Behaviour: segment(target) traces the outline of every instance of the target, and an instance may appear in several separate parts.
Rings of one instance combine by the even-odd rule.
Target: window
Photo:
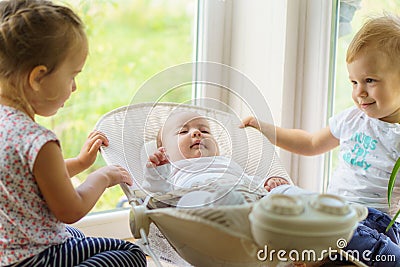
[[[353,101],[351,95],[352,86],[348,78],[348,74],[345,59],[348,46],[356,32],[361,28],[366,19],[370,17],[378,16],[388,12],[400,15],[400,2],[397,0],[385,0],[381,1],[369,0],[341,0],[340,3],[339,13],[340,15],[339,19],[338,34],[336,42],[336,61],[334,97],[332,98],[333,104],[333,113],[335,114],[353,105]],[[337,154],[338,148],[332,152],[332,171],[335,168],[337,160]]]
[[[312,132],[326,126],[331,113],[335,113],[352,104],[350,95],[344,54],[352,34],[359,29],[366,15],[380,13],[385,10],[400,14],[399,0],[323,0],[281,1],[269,0],[237,1],[233,0],[217,1],[199,1],[199,23],[195,26],[197,1],[179,0],[164,0],[88,1],[84,6],[75,1],[76,5],[87,20],[91,37],[91,54],[88,62],[78,81],[78,94],[74,95],[66,107],[58,116],[65,114],[57,123],[45,122],[55,126],[58,136],[62,138],[64,150],[76,144],[72,151],[77,153],[86,136],[74,138],[73,131],[82,132],[79,125],[90,125],[90,130],[101,115],[116,107],[128,104],[135,91],[145,80],[167,67],[194,60],[218,62],[235,68],[254,82],[270,106],[276,125],[289,128],[301,128]],[[313,157],[298,156],[281,150],[280,157],[294,181],[302,187],[316,191],[322,191],[324,170],[330,171],[329,167],[324,167],[324,155]],[[119,188],[114,188],[119,192],[102,202],[110,206],[105,209],[116,207],[117,197],[123,195]],[[61,122],[66,117],[86,117],[72,121],[74,128]],[[344,12],[345,2],[355,4],[354,14]],[[350,24],[339,24],[339,13],[348,15]],[[112,16],[115,12],[114,18],[122,23],[123,27],[116,24],[111,31],[105,27],[112,24]],[[198,51],[193,52],[195,35],[199,37]],[[126,60],[123,65],[117,63],[117,54]],[[85,105],[93,108],[86,114],[81,110]],[[98,69],[91,65],[95,59],[101,62]],[[66,147],[63,138],[75,140]],[[126,224],[128,215],[121,214],[121,221]],[[155,8],[159,16],[149,14]],[[339,37],[338,32],[345,33],[344,29],[351,30]],[[335,84],[334,91],[330,91],[330,84]],[[98,35],[107,33],[109,39]],[[126,15],[130,10],[139,12]],[[105,197],[112,195],[109,189]],[[101,111],[96,111],[97,106],[102,107]],[[163,46],[157,46],[156,42],[161,42]],[[108,92],[113,92],[112,96],[106,96]],[[113,223],[112,229],[118,229]],[[79,106],[76,101],[83,101]],[[99,160],[98,166],[104,164]],[[121,36],[128,38],[123,41]],[[140,20],[141,15],[146,19]]]
[[[77,90],[63,108],[55,116],[48,118],[38,118],[38,122],[54,131],[60,139],[63,153],[65,158],[73,157],[78,154],[89,133],[94,127],[98,119],[104,114],[118,107],[130,104],[136,92],[147,79],[168,67],[194,60],[195,50],[195,29],[197,0],[124,0],[86,1],[74,0],[64,2],[78,12],[86,25],[89,42],[89,56],[82,72],[77,78]],[[91,212],[95,212],[115,209],[124,195],[120,187],[108,188]],[[72,178],[75,186],[85,179],[89,173],[105,164],[100,155],[95,163],[89,170]],[[191,91],[185,91],[186,96],[180,97],[191,97]],[[170,96],[166,101],[173,101],[174,96]]]
[[[234,68],[250,79],[258,88],[272,113],[275,125],[290,128],[300,128],[310,131],[314,131],[326,126],[328,99],[328,91],[331,50],[331,44],[334,37],[333,23],[336,1],[328,0],[276,1],[272,0],[268,1],[263,0],[245,1],[225,0],[227,1],[204,1],[211,12],[207,12],[206,22],[215,27],[205,27],[205,40],[214,40],[216,45],[206,48],[202,59],[225,64]],[[312,157],[304,157],[280,150],[280,158],[295,183],[307,189],[318,191],[322,189],[322,177],[324,173],[324,156]],[[245,97],[254,103],[257,96],[243,93]],[[252,107],[266,110],[264,105]]]

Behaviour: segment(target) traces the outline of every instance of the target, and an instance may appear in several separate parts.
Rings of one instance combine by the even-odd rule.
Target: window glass
[[[400,15],[400,1],[396,0],[383,0],[379,1],[373,0],[341,0],[339,12],[340,16],[339,20],[338,37],[336,44],[336,73],[334,95],[334,109],[333,113],[336,114],[348,107],[352,106],[353,102],[351,97],[352,85],[348,78],[348,74],[345,60],[346,56],[347,48],[356,32],[357,32],[368,18],[382,15],[385,13],[391,13]],[[332,163],[332,169],[335,169],[337,161],[337,154],[338,148],[333,152]]]
[[[164,69],[179,64],[193,61],[194,49],[194,35],[197,1],[190,0],[73,0],[63,2],[78,12],[86,25],[89,42],[89,56],[82,72],[77,78],[77,90],[55,116],[48,118],[37,117],[39,123],[55,131],[61,142],[62,150],[65,158],[75,157],[79,152],[88,135],[102,115],[118,107],[130,104],[136,92],[145,81]],[[92,211],[102,211],[116,208],[124,195],[120,186],[107,189]],[[93,166],[88,170],[72,178],[74,185],[79,185],[89,173],[105,164],[100,155]],[[190,98],[192,92],[188,90],[180,93],[181,99]],[[165,101],[174,101],[175,96],[171,96]]]

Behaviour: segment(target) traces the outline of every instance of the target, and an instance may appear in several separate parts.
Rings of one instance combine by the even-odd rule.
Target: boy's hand
[[[103,145],[108,146],[109,142],[107,138],[104,133],[98,131],[94,131],[89,134],[89,135],[80,152],[78,156],[77,157],[78,161],[85,169],[89,167],[95,162],[97,155],[101,145]]]
[[[264,187],[269,193],[273,188],[280,186],[281,185],[288,184],[290,183],[286,180],[280,177],[271,177],[265,182]]]
[[[169,163],[169,160],[167,156],[166,151],[164,147],[160,147],[157,152],[156,152],[152,155],[150,155],[148,161],[146,165],[146,167],[155,167],[163,165]]]
[[[251,127],[256,128],[254,129],[260,130],[260,125],[255,117],[249,116],[251,117],[246,117],[246,118],[242,120],[242,125],[241,123],[240,128]]]

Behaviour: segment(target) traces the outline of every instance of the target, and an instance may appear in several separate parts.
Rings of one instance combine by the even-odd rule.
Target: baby
[[[194,112],[184,111],[176,111],[170,115],[156,137],[158,150],[153,154],[149,156],[145,171],[145,178],[142,185],[145,190],[152,192],[160,192],[164,193],[183,188],[195,188],[195,190],[183,196],[177,206],[188,206],[205,204],[222,205],[232,205],[255,201],[266,195],[273,188],[285,184],[290,184],[289,180],[282,177],[267,177],[263,188],[254,189],[252,193],[244,192],[249,190],[253,177],[248,176],[240,166],[230,158],[220,155],[218,144],[211,132],[209,124],[206,118]]]

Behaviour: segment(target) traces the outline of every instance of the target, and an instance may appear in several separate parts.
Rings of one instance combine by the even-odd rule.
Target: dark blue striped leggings
[[[16,264],[9,266],[16,267],[68,267],[72,266],[89,267],[122,267],[126,266],[133,267],[146,266],[146,259],[145,255],[138,246],[130,242],[117,239],[105,238],[85,237],[82,232],[74,228],[67,226],[67,231],[71,233],[73,237],[61,244],[50,247],[39,254]]]

